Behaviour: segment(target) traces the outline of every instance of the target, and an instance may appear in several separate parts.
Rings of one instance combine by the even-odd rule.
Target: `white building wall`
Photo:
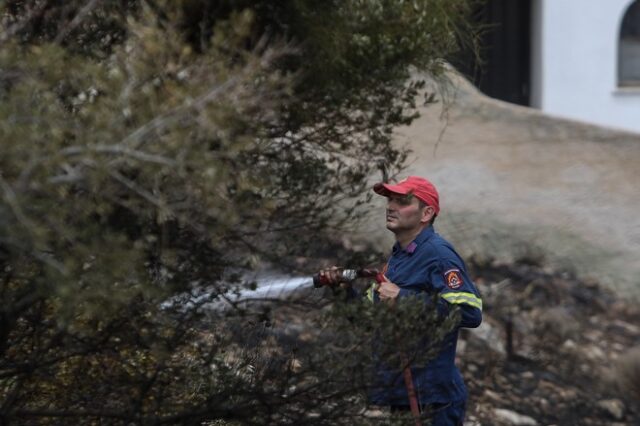
[[[534,0],[532,31],[532,104],[547,113],[633,131],[640,132],[640,88],[617,88],[619,30],[623,15],[633,0]]]

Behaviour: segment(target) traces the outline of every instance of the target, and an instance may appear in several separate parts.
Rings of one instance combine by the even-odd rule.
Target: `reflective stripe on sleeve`
[[[369,287],[366,292],[366,298],[369,302],[374,303],[374,290],[376,286],[376,282],[373,282]]]
[[[440,295],[443,299],[449,303],[454,304],[466,304],[482,310],[482,300],[478,297],[472,293],[464,292],[449,292]]]

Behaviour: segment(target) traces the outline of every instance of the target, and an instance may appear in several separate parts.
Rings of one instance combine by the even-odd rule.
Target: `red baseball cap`
[[[424,178],[416,176],[409,176],[396,184],[378,183],[374,185],[373,190],[380,195],[387,196],[394,194],[406,195],[411,194],[424,202],[428,205],[434,208],[436,216],[439,212],[439,195],[434,185],[428,180]]]

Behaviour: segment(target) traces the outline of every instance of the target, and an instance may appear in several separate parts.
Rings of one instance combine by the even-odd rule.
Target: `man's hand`
[[[384,281],[377,285],[376,290],[379,294],[380,300],[392,302],[397,298],[400,290],[400,287],[388,280],[388,278],[383,274]]]
[[[322,269],[319,273],[320,276],[327,280],[331,287],[339,284],[341,288],[349,288],[349,283],[344,282],[342,278],[342,270],[336,266],[332,266],[331,268]]]

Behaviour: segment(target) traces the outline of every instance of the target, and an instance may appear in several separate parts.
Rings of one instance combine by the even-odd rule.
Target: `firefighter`
[[[395,184],[381,183],[375,185],[373,191],[387,198],[386,227],[395,234],[395,242],[381,282],[373,286],[368,293],[368,298],[375,303],[393,303],[398,299],[409,297],[421,297],[427,304],[437,300],[435,308],[442,317],[446,317],[454,307],[459,309],[461,319],[457,327],[445,337],[436,357],[424,365],[411,365],[410,376],[419,408],[427,414],[435,426],[457,426],[463,424],[467,394],[461,375],[454,362],[459,329],[479,327],[482,319],[482,302],[478,291],[469,276],[463,261],[451,244],[439,235],[434,228],[434,222],[440,211],[438,191],[431,182],[421,177],[411,176]],[[370,394],[370,402],[375,405],[389,406],[392,412],[410,411],[409,386],[397,370],[382,368],[377,374],[379,383]],[[339,271],[333,268],[319,272],[324,278],[336,283],[340,281]]]

